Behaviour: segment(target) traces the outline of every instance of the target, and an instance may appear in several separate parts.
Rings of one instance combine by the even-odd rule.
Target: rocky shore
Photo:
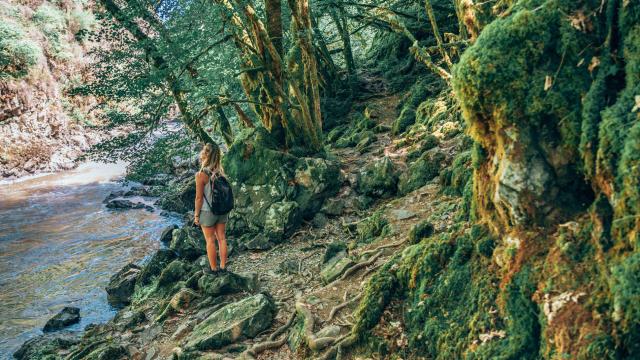
[[[106,201],[111,203],[119,198],[157,192],[158,183],[170,188],[158,203],[165,208],[185,214],[187,226],[166,228],[158,237],[167,246],[157,251],[146,263],[127,265],[112,277],[106,290],[110,304],[120,309],[109,323],[88,326],[82,334],[48,333],[26,342],[14,356],[18,359],[34,359],[48,356],[52,359],[198,359],[253,358],[284,359],[305,358],[328,351],[349,333],[349,310],[357,305],[363,286],[376,270],[410,242],[410,230],[415,227],[413,238],[425,237],[434,227],[439,230],[448,228],[459,200],[455,197],[439,199],[434,209],[424,205],[439,198],[439,185],[428,178],[414,180],[416,190],[407,197],[398,196],[398,182],[403,181],[407,144],[394,145],[390,131],[395,98],[371,103],[366,112],[377,114],[377,120],[367,119],[375,129],[373,142],[359,147],[349,145],[335,150],[342,160],[297,157],[277,151],[262,141],[261,130],[246,131],[226,153],[224,165],[236,193],[236,206],[228,225],[230,262],[228,272],[209,276],[202,271],[207,264],[205,243],[200,230],[189,225],[194,193],[193,169],[188,166],[152,186],[132,189],[131,193],[112,194]],[[449,163],[462,143],[459,136],[427,150],[439,153],[443,163]],[[433,225],[420,222],[430,216],[437,220]],[[343,131],[338,137],[353,137],[356,132]]]

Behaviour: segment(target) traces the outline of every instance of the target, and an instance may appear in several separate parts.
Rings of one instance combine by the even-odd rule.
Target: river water
[[[116,312],[109,306],[104,289],[111,275],[129,262],[142,260],[160,247],[159,234],[164,227],[180,220],[159,216],[159,211],[134,210],[114,211],[106,209],[102,201],[110,192],[123,189],[122,183],[116,181],[124,175],[125,163],[109,164],[87,163],[73,170],[10,182],[0,183],[0,360],[9,359],[22,342],[39,334],[46,321],[66,305],[80,307],[81,323],[68,328],[72,330],[80,330],[90,323],[107,322]]]

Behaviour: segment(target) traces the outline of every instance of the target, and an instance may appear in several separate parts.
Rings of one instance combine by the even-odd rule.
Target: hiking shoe
[[[220,272],[218,271],[220,270],[213,270],[209,267],[205,267],[202,271],[204,275],[215,275]]]

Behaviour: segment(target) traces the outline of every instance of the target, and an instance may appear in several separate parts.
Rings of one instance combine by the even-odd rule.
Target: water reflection
[[[143,259],[159,247],[158,236],[162,228],[177,219],[168,219],[144,210],[130,210],[123,212],[114,212],[106,209],[102,201],[111,191],[120,189],[121,185],[112,181],[124,173],[125,163],[104,164],[88,163],[72,171],[41,176],[20,181],[0,183],[0,359],[8,359],[22,342],[38,334],[46,321],[64,306],[78,306],[81,310],[82,322],[71,329],[81,329],[89,323],[103,322],[114,316],[114,310],[109,307],[104,290],[110,276],[127,263]]]

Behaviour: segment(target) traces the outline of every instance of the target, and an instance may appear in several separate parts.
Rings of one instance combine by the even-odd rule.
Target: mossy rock
[[[376,198],[383,198],[392,196],[397,192],[398,176],[394,163],[387,157],[382,158],[382,159],[366,165],[358,174],[356,189],[359,193]]]
[[[388,220],[384,216],[382,212],[379,211],[368,217],[359,222],[356,227],[356,239],[357,243],[369,243],[374,239],[389,232],[390,231],[389,224]]]
[[[430,237],[434,232],[434,227],[430,222],[426,221],[422,221],[412,227],[409,233],[408,237],[411,244],[415,244],[421,241],[422,239]]]
[[[445,156],[442,152],[432,151],[424,154],[416,161],[410,165],[408,169],[400,176],[398,184],[398,189],[401,194],[406,194],[421,187],[439,175],[441,167],[441,163],[445,160]]]
[[[195,227],[184,226],[182,228],[174,230],[172,234],[172,239],[169,248],[175,252],[179,257],[184,259],[193,260],[206,253],[206,242],[201,230]]]
[[[80,342],[77,336],[66,334],[58,334],[54,335],[50,334],[43,334],[45,335],[40,335],[24,342],[20,347],[12,356],[17,360],[36,360],[48,358],[57,359],[62,357],[57,354],[61,351],[69,349]]]
[[[179,260],[175,260],[165,267],[162,271],[158,278],[158,287],[167,287],[173,285],[180,280],[186,279],[186,276],[188,273],[189,266],[183,262]]]
[[[273,320],[277,310],[275,305],[269,297],[263,294],[258,294],[226,306],[215,312],[202,322],[197,325],[188,337],[185,347],[186,350],[199,350],[201,351],[218,349],[224,346],[246,338],[253,338],[261,332],[271,326]]]
[[[198,281],[198,288],[205,294],[213,297],[241,292],[255,292],[258,286],[255,274],[249,274],[245,275],[228,272],[214,275],[203,275]]]
[[[177,257],[174,251],[167,249],[158,249],[154,255],[143,266],[137,281],[137,285],[141,286],[148,285],[152,279],[161,273],[163,269]]]
[[[330,258],[324,265],[320,273],[323,282],[327,284],[331,282],[339,277],[350,267],[355,263],[347,256],[346,251],[341,251]]]

